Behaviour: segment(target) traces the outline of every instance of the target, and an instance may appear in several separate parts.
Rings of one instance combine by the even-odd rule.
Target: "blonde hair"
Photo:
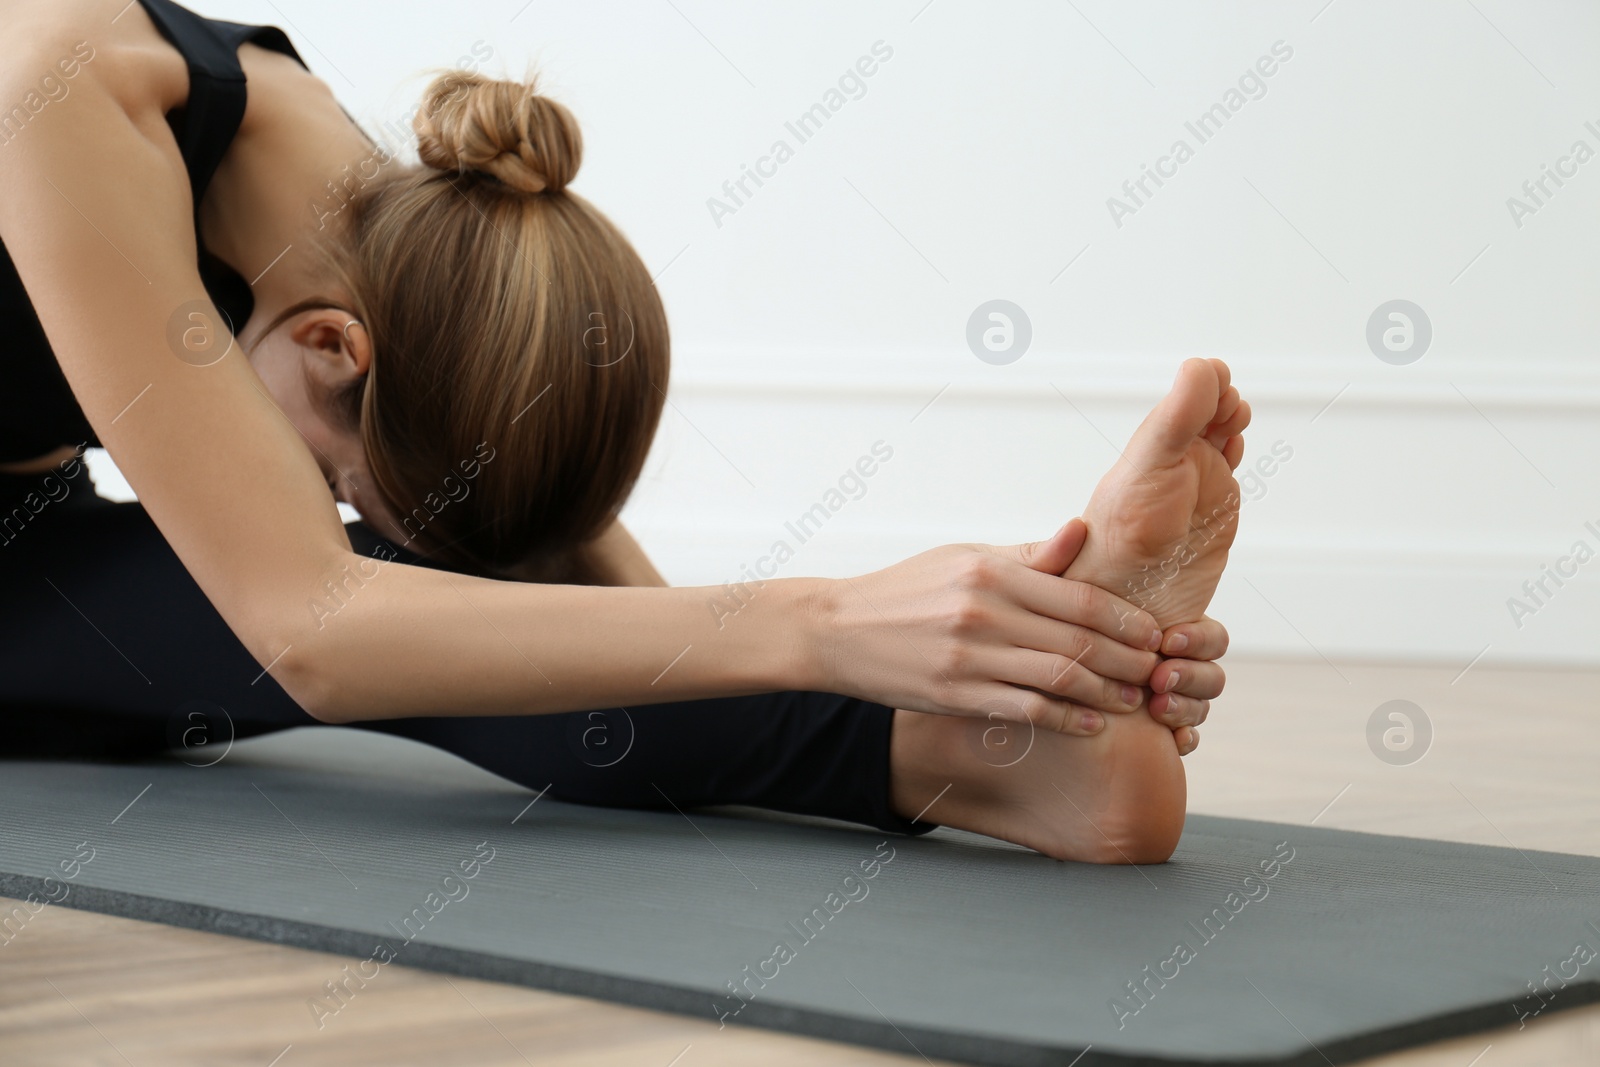
[[[356,192],[347,207],[348,224],[329,250],[335,275],[372,342],[369,375],[328,401],[362,437],[375,486],[419,549],[452,565],[497,577],[552,581],[587,581],[575,550],[614,519],[642,470],[664,403],[670,364],[666,315],[648,270],[620,231],[586,200],[564,190],[579,168],[583,141],[572,113],[526,84],[455,71],[432,81],[414,120],[420,166],[399,165]],[[466,490],[458,500],[445,478]]]

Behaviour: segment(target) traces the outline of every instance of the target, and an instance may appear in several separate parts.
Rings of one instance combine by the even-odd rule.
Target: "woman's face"
[[[365,375],[370,363],[365,331],[348,314],[337,309],[318,309],[297,315],[254,343],[247,357],[274,402],[304,440],[336,501],[351,505],[378,534],[394,537],[395,524],[374,484],[359,431],[343,424],[343,420],[327,410],[321,398]]]

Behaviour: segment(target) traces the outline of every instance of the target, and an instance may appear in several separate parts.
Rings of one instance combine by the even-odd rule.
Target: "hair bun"
[[[493,176],[505,185],[528,194],[557,193],[573,178],[581,162],[582,140],[576,120],[563,105],[535,93],[535,84],[496,80],[473,72],[452,71],[434,78],[413,121],[421,162],[435,169],[460,173],[475,171]]]

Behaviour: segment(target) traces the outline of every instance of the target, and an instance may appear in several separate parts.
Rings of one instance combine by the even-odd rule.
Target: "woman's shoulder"
[[[0,140],[16,136],[48,107],[62,105],[75,92],[92,85],[116,98],[126,111],[162,114],[184,103],[189,88],[186,60],[163,38],[137,0],[0,0],[0,23],[8,28],[0,43]]]

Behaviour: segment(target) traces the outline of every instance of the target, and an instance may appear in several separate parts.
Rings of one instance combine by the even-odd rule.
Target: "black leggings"
[[[297,705],[251,657],[180,563],[140,504],[114,504],[94,495],[87,474],[0,475],[0,757],[136,758],[179,747],[190,762],[209,759],[225,740],[320,724]],[[843,819],[897,832],[918,833],[933,827],[897,816],[888,803],[891,708],[822,692],[780,692],[548,715],[400,718],[351,724],[436,746],[516,783],[574,803],[653,809],[734,804]],[[347,527],[356,550],[426,566],[428,561],[395,548],[358,523]]]

